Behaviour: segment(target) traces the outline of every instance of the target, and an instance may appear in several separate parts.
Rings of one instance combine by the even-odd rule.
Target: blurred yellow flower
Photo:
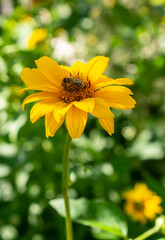
[[[87,41],[88,46],[92,46],[95,45],[98,39],[97,39],[96,35],[92,34],[88,34],[86,38],[86,43]]]
[[[102,9],[98,6],[94,5],[91,9],[90,14],[89,13],[90,18],[95,19],[99,17],[102,11]]]
[[[47,35],[47,31],[43,28],[38,28],[40,29],[35,29],[31,34],[28,40],[28,42],[27,46],[28,50],[32,50],[35,49],[35,48],[38,43],[43,41],[43,39],[44,41]]]
[[[147,185],[146,185],[143,183],[136,183],[134,189],[132,190],[124,191],[123,196],[126,201],[124,207],[126,214],[131,215],[134,220],[139,221],[143,224],[145,224],[148,219],[153,220],[155,219],[156,215],[162,212],[162,208],[160,205],[162,201],[161,197],[157,196],[155,193],[148,189]]]
[[[83,132],[86,125],[88,113],[89,113],[98,118],[101,126],[111,135],[114,131],[113,113],[110,111],[110,107],[118,109],[130,109],[135,107],[135,100],[130,95],[133,93],[128,88],[118,85],[130,85],[134,83],[128,78],[121,78],[114,80],[102,75],[107,67],[108,65],[109,58],[102,56],[93,57],[87,64],[77,61],[70,67],[59,65],[53,60],[50,58],[45,56],[36,61],[37,69],[24,68],[21,73],[21,78],[28,87],[22,90],[22,92],[29,89],[42,91],[37,93],[32,94],[25,99],[22,105],[23,110],[25,104],[32,102],[40,101],[34,105],[31,110],[30,117],[32,123],[36,122],[40,117],[45,116],[46,137],[53,136],[58,129],[63,123],[66,116],[66,125],[70,136],[74,139],[80,137]]]
[[[104,5],[108,8],[113,8],[115,6],[116,2],[116,0],[104,0]]]
[[[19,22],[21,22],[26,23],[31,25],[34,21],[34,19],[32,18],[33,17],[27,14],[23,15],[19,20]]]

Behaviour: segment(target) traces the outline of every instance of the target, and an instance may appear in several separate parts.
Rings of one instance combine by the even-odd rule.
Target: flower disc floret
[[[69,77],[70,78],[65,78],[62,80],[60,92],[61,93],[60,98],[66,103],[70,103],[74,101],[80,101],[87,98],[91,98],[93,94],[94,93],[93,88],[89,80],[87,81],[84,80],[79,78]]]

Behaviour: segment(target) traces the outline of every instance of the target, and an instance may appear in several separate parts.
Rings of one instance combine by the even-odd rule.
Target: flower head
[[[86,125],[88,112],[97,118],[98,118],[101,126],[111,135],[114,131],[114,116],[109,107],[112,107],[118,109],[130,109],[134,107],[136,102],[130,95],[132,94],[131,90],[121,85],[129,85],[133,83],[129,78],[121,78],[114,80],[102,75],[107,67],[109,58],[101,56],[97,56],[90,60],[87,64],[77,61],[70,67],[59,65],[49,57],[42,57],[36,61],[37,69],[24,68],[21,73],[21,78],[28,87],[22,90],[22,92],[29,89],[41,91],[30,95],[23,101],[22,107],[24,110],[24,105],[28,103],[38,101],[32,108],[30,114],[30,118],[32,123],[36,122],[40,117],[45,116],[46,137],[53,136],[57,130],[63,123],[66,117],[66,126],[70,135],[74,139],[80,137],[83,132]]]
[[[124,192],[123,195],[126,201],[124,206],[126,214],[131,215],[134,220],[139,221],[144,224],[148,219],[153,220],[155,219],[156,215],[162,212],[162,208],[160,205],[160,204],[162,201],[162,199],[153,192],[147,188],[149,187],[143,183],[137,183],[134,188],[133,190],[129,190]]]
[[[43,28],[37,28],[39,29],[35,29],[31,34],[28,40],[28,42],[27,46],[28,50],[33,50],[36,46],[36,45],[44,40],[45,40],[45,39],[47,35],[47,31]]]

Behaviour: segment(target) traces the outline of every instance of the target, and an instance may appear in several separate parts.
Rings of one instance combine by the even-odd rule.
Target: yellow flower
[[[47,31],[43,28],[38,28],[40,29],[35,29],[31,34],[28,40],[28,42],[27,46],[28,50],[32,50],[35,49],[35,48],[38,43],[43,41],[43,39],[44,41],[47,35]]]
[[[127,214],[131,216],[134,220],[139,221],[144,224],[145,224],[148,219],[153,220],[155,219],[156,215],[162,212],[162,207],[160,207],[160,203],[162,202],[162,199],[153,192],[147,188],[149,187],[143,183],[136,183],[134,189],[132,190],[124,191],[123,196],[126,200],[124,208],[126,213]]]
[[[30,117],[32,123],[36,122],[40,117],[45,116],[46,137],[53,137],[58,128],[63,124],[65,117],[66,119],[66,126],[70,135],[74,139],[80,137],[83,132],[86,125],[88,112],[97,118],[98,118],[101,126],[111,135],[114,131],[114,114],[110,111],[110,107],[118,109],[130,109],[134,107],[136,102],[131,96],[132,92],[128,88],[118,85],[129,85],[133,83],[129,78],[121,78],[114,80],[102,75],[108,64],[109,58],[102,56],[93,57],[87,64],[77,61],[70,67],[59,65],[53,60],[50,58],[45,56],[36,61],[37,69],[33,69],[25,68],[22,70],[21,77],[24,82],[28,87],[22,90],[22,92],[29,89],[42,91],[37,93],[32,94],[25,99],[22,105],[23,110],[25,104],[32,102],[39,101],[31,108]]]

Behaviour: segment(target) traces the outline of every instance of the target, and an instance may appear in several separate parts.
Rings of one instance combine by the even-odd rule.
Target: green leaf
[[[94,239],[105,240],[118,240],[122,238],[109,232],[101,231],[103,230],[97,229],[95,228],[94,230],[93,228],[92,235],[94,238]]]
[[[109,202],[102,200],[88,200],[84,198],[80,198],[82,199],[70,199],[70,208],[71,216],[72,220],[83,225],[89,226],[94,228],[98,228],[102,230],[106,231],[121,237],[125,237],[127,234],[127,225],[124,216],[121,211],[117,207],[117,206]],[[63,217],[65,217],[65,212],[64,203],[63,199],[56,199],[50,201],[50,205]]]
[[[158,238],[160,239],[155,239],[158,240],[165,240],[165,238]]]

